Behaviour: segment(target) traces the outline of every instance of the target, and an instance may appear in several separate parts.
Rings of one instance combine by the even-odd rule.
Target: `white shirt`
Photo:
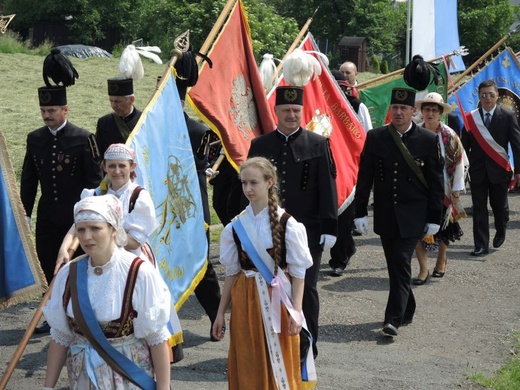
[[[132,303],[134,310],[138,312],[138,317],[133,320],[135,338],[145,338],[149,345],[157,345],[171,337],[166,325],[170,318],[171,298],[169,290],[159,273],[154,269],[151,263],[144,261],[139,270],[132,297]],[[94,274],[94,269],[89,262],[87,273],[88,295],[97,321],[102,325],[120,317],[127,278],[131,263],[135,259],[135,255],[121,248],[116,247],[111,258],[107,264],[102,267],[103,271],[101,275]],[[68,322],[67,317],[74,318],[70,300],[65,311],[63,305],[63,296],[71,265],[70,261],[62,267],[55,279],[52,295],[43,310],[45,317],[51,328],[51,337],[58,343],[67,347],[71,344],[76,336]]]
[[[287,222],[285,235],[286,247],[286,259],[288,266],[288,271],[291,276],[302,279],[305,278],[306,269],[313,265],[312,257],[308,248],[307,236],[304,224],[297,222],[292,216]],[[241,272],[238,254],[238,250],[232,234],[232,223],[228,223],[221,234],[220,249],[220,261],[225,267],[227,276],[235,275]],[[261,243],[265,249],[272,248],[273,244],[268,209],[267,207],[261,211],[255,216],[250,205],[245,208],[245,214],[244,218],[249,218],[256,231]],[[284,210],[279,207],[278,212],[279,217],[283,216]]]

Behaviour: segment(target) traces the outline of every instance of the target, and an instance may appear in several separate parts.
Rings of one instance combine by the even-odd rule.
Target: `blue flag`
[[[150,192],[156,208],[156,215],[159,226],[150,238],[151,245],[160,271],[171,293],[178,311],[204,275],[206,267],[208,245],[205,230],[201,197],[195,164],[184,114],[172,71],[168,70],[162,78],[161,83],[127,141],[127,145],[134,149],[136,155],[137,175],[136,181]]]
[[[500,97],[498,103],[518,114],[520,106],[520,82],[520,64],[517,58],[511,49],[507,48],[491,61],[481,70],[468,81],[454,94],[448,99],[448,103],[458,108],[453,112],[458,114],[463,124],[463,114],[471,111],[478,107],[479,100],[478,87],[480,83],[486,80],[493,80],[497,85]],[[462,108],[462,113],[459,107],[459,101]]]
[[[0,256],[0,308],[6,308],[13,304],[18,303],[42,293],[47,287],[46,280],[38,260],[29,227],[25,219],[25,213],[19,195],[14,172],[7,151],[7,145],[3,134],[0,130]]]
[[[448,103],[457,108],[454,112],[460,117],[462,124],[464,114],[478,108],[479,100],[478,87],[480,83],[486,80],[492,80],[496,83],[499,93],[499,99],[497,104],[501,105],[514,112],[520,123],[520,82],[520,63],[512,50],[508,48],[496,57],[467,82],[448,99]],[[512,165],[514,161],[510,147],[509,146],[509,159]]]

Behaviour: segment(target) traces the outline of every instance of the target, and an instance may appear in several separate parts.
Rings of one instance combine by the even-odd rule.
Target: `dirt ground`
[[[319,389],[481,389],[467,378],[472,373],[492,374],[511,357],[513,344],[512,331],[519,329],[520,304],[518,299],[520,275],[519,261],[520,195],[512,194],[510,198],[511,219],[505,244],[498,250],[490,249],[490,254],[479,259],[468,255],[473,246],[470,218],[461,222],[465,234],[461,240],[449,247],[446,277],[414,288],[418,308],[412,325],[400,328],[400,335],[393,340],[383,336],[380,331],[387,294],[388,283],[384,258],[378,237],[372,233],[355,239],[359,249],[342,277],[329,276],[328,255],[324,253],[319,283],[321,306],[320,320],[319,355],[316,361]],[[172,389],[226,389],[226,361],[228,341],[209,342],[209,321],[193,295],[179,312],[184,331],[184,360],[172,366]],[[20,390],[41,388],[44,378],[48,336],[33,335],[6,388]],[[3,374],[34,313],[38,301],[10,308],[0,313],[0,370]],[[223,268],[218,263],[218,245],[211,248],[211,259],[223,281]],[[56,389],[68,389],[66,373],[64,369]],[[465,206],[470,206],[470,197],[467,193],[460,198]],[[418,267],[415,259],[412,267],[416,275]],[[433,257],[429,262],[431,271],[435,263]]]

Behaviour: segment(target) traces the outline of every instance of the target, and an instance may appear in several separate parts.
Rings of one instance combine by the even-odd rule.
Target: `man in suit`
[[[335,182],[336,171],[328,139],[301,127],[303,104],[303,88],[289,86],[277,87],[276,94],[275,112],[277,119],[277,129],[254,139],[251,145],[248,157],[261,156],[268,158],[275,164],[279,177],[281,202],[288,213],[305,225],[309,247],[313,260],[313,266],[306,271],[303,304],[303,310],[310,331],[313,337],[313,351],[315,358],[318,353],[317,349],[319,305],[317,282],[322,252],[330,250],[336,241],[337,229],[337,196]]]
[[[48,283],[53,279],[56,262],[61,242],[73,223],[73,206],[80,198],[81,191],[85,188],[96,188],[102,178],[99,162],[99,156],[94,135],[88,131],[74,125],[67,120],[68,107],[65,87],[42,87],[38,89],[40,112],[45,126],[31,132],[27,135],[27,142],[21,177],[21,199],[29,221],[32,214],[39,184],[42,193],[38,205],[35,237],[37,254]],[[36,329],[37,333],[49,332],[49,326],[45,323]]]
[[[107,79],[109,99],[113,112],[98,119],[96,130],[96,140],[101,156],[103,156],[105,151],[111,144],[118,143],[125,143],[141,116],[141,111],[137,110],[134,105],[135,99],[133,85],[133,79],[117,77]]]
[[[508,188],[513,178],[516,183],[520,178],[520,130],[515,114],[497,105],[499,95],[497,85],[491,80],[486,80],[481,83],[478,88],[481,107],[467,114],[468,123],[470,128],[462,133],[462,142],[468,156],[470,165],[469,172],[473,211],[473,227],[474,249],[470,254],[474,256],[485,256],[489,251],[489,220],[487,204],[488,198],[493,212],[496,232],[493,241],[493,248],[499,248],[505,240],[507,224],[509,220]],[[511,146],[515,164],[514,178],[509,162],[508,149],[508,142]]]
[[[386,126],[369,131],[361,157],[355,197],[355,225],[359,232],[368,233],[367,207],[372,186],[374,193],[374,230],[380,237],[384,252],[389,276],[390,288],[385,314],[383,332],[392,337],[397,335],[399,326],[412,322],[416,306],[411,286],[411,258],[418,240],[425,235],[435,234],[439,229],[442,215],[444,188],[443,183],[443,164],[436,135],[412,122],[412,116],[415,111],[415,90],[403,88],[393,88],[390,108],[391,124]]]

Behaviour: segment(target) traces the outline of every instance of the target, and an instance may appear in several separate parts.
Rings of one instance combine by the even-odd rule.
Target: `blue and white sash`
[[[271,281],[272,291],[272,298],[269,307],[269,313],[272,318],[277,315],[272,312],[280,309],[280,299],[289,312],[289,313],[297,322],[301,322],[303,328],[308,329],[305,319],[304,314],[296,311],[292,305],[292,297],[291,284],[284,272],[280,272],[275,278],[274,273],[275,261],[263,247],[259,241],[258,236],[249,218],[242,214],[233,219],[233,227],[239,239],[244,250],[262,276],[265,282]],[[306,382],[316,382],[317,378],[312,349],[310,347],[306,358],[301,367],[302,380]],[[273,334],[268,331],[272,328],[275,332],[273,321],[267,322],[264,318],[264,328],[267,340]],[[281,355],[275,357],[270,348],[270,354],[271,362],[276,361]],[[257,287],[264,289],[261,284],[257,278]],[[278,322],[278,334],[280,326]],[[263,293],[259,290],[260,295]]]
[[[131,360],[115,349],[109,342],[96,319],[89,297],[87,272],[88,266],[88,257],[85,256],[77,261],[77,269],[75,283],[71,280],[71,292],[74,296],[74,288],[77,289],[76,293],[79,312],[76,309],[73,295],[72,298],[74,317],[79,320],[79,324],[84,323],[88,329],[81,328],[84,335],[89,341],[95,349],[113,369],[121,375],[141,388],[147,390],[156,390],[156,381]],[[89,376],[97,389],[95,377]],[[73,275],[71,266],[71,277]]]

